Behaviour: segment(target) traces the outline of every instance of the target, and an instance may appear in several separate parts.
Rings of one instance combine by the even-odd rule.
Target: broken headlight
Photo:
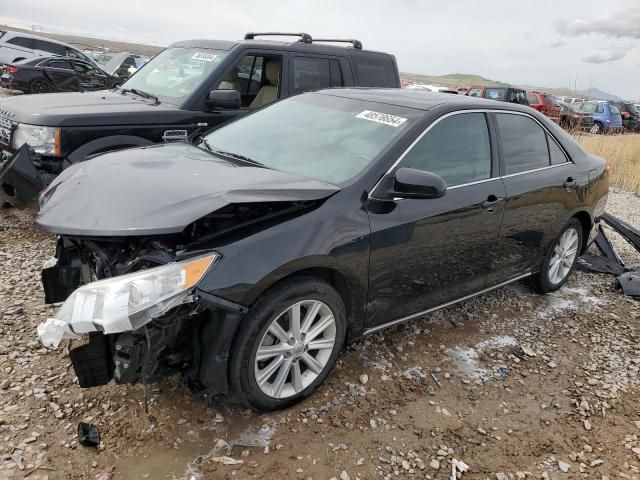
[[[192,289],[203,277],[220,255],[212,253],[207,255],[148,269],[125,275],[98,281],[81,286],[70,295],[56,314],[38,327],[38,333],[45,346],[57,346],[62,338],[72,338],[77,334],[95,331],[101,331],[106,334],[135,330],[174,307],[187,301]]]
[[[56,128],[42,126],[23,124],[18,124],[13,136],[13,148],[17,150],[23,145],[26,144],[33,149],[36,153],[44,155],[57,156],[61,156],[61,150],[60,129]]]

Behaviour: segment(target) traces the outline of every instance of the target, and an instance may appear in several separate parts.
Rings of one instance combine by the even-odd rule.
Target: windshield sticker
[[[219,57],[219,56],[220,55],[211,53],[203,52],[196,52],[191,58],[194,60],[212,62]]]
[[[356,118],[364,119],[379,123],[396,127],[400,126],[408,120],[402,117],[396,116],[389,114],[378,112],[366,110],[356,116]]]

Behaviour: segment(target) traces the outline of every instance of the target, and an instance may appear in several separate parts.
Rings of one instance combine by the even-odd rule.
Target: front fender
[[[89,156],[107,151],[115,150],[133,147],[141,147],[153,145],[154,143],[146,138],[130,135],[117,135],[95,139],[83,145],[75,150],[68,156],[64,166],[64,169],[74,163],[85,160]]]

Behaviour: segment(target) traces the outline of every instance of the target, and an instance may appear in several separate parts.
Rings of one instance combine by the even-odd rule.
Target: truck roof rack
[[[312,43],[312,38],[309,34],[305,33],[294,33],[272,32],[264,32],[260,33],[254,32],[250,32],[245,34],[244,39],[247,40],[253,40],[257,36],[289,36],[300,37],[300,42],[310,44]]]
[[[256,36],[287,36],[300,37],[299,41],[306,44],[312,44],[314,40],[308,33],[296,33],[274,32],[250,32],[245,34],[244,39],[247,40],[254,40]],[[319,42],[342,43],[350,43],[355,49],[362,50],[362,44],[359,40],[353,39],[316,39],[315,41]]]
[[[315,41],[321,42],[342,43],[348,43],[352,44],[353,48],[360,50],[363,49],[362,44],[359,40],[353,39],[316,39]]]

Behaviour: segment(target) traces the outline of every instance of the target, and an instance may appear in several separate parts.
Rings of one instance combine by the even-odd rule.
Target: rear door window
[[[53,54],[62,56],[65,55],[65,46],[38,39],[34,39],[34,49],[48,52]]]
[[[31,49],[33,49],[33,39],[24,37],[15,37],[8,40],[7,43],[10,44],[21,47]]]
[[[64,69],[71,70],[71,65],[69,61],[68,60],[58,59],[52,59],[47,61],[46,61],[44,66],[51,67],[51,68]]]
[[[398,87],[395,66],[390,56],[379,54],[375,54],[360,52],[354,52],[351,56],[355,70],[356,76],[357,86],[370,87]]]
[[[495,114],[500,134],[503,156],[505,174],[508,175],[550,166],[549,152],[547,144],[546,134],[542,127],[531,118],[523,115],[511,114]]]
[[[294,92],[297,93],[331,87],[331,81],[330,62],[328,58],[295,56],[293,60]]]
[[[442,177],[449,187],[491,178],[491,152],[489,135],[485,115],[479,112],[453,115],[442,120],[430,129],[411,149],[400,162],[399,166],[417,169],[434,173]]]

